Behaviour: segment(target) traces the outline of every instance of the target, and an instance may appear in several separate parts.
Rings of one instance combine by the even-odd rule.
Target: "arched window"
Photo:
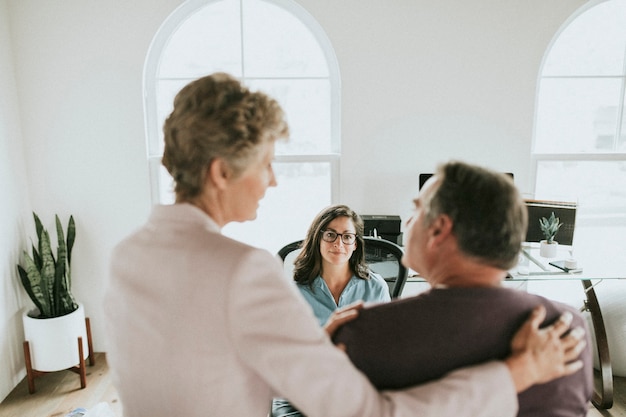
[[[608,251],[624,245],[626,228],[626,118],[624,105],[626,78],[626,2],[619,0],[591,2],[576,12],[562,27],[545,54],[539,79],[532,160],[534,165],[536,198],[578,202],[578,208],[575,245],[604,245]]]
[[[263,90],[278,100],[287,113],[291,134],[289,143],[277,143],[275,167],[279,186],[269,190],[260,207],[257,220],[240,224],[230,224],[223,229],[225,234],[274,252],[286,243],[303,238],[315,214],[324,207],[338,200],[340,144],[340,80],[338,66],[333,49],[323,30],[310,14],[292,0],[188,0],[171,14],[156,34],[149,51],[145,66],[144,79],[145,114],[152,187],[153,203],[169,203],[173,201],[171,178],[160,162],[163,150],[162,130],[163,122],[171,110],[174,96],[185,85],[192,80],[217,71],[227,72],[239,78],[250,88]]]

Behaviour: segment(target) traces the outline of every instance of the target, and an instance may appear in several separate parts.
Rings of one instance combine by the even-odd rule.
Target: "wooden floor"
[[[29,395],[27,380],[22,380],[17,386],[4,400],[0,405],[0,417],[64,417],[73,410],[81,407],[89,410],[97,404],[105,401],[116,417],[122,417],[122,407],[116,391],[111,382],[106,361],[105,353],[94,353],[95,362],[94,366],[87,366],[87,385],[85,389],[80,389],[80,380],[79,375],[70,371],[64,371],[49,373],[35,379],[35,393]]]
[[[80,407],[89,409],[99,403],[107,402],[115,417],[122,417],[122,407],[116,391],[111,383],[105,353],[94,353],[96,365],[87,368],[87,385],[86,389],[80,389],[80,381],[78,375],[69,371],[64,371],[47,374],[35,380],[36,393],[29,394],[26,379],[22,380],[18,385],[0,405],[0,417],[64,417],[71,411]],[[587,417],[626,417],[626,378],[615,377],[614,406],[608,410],[597,410],[591,406]]]

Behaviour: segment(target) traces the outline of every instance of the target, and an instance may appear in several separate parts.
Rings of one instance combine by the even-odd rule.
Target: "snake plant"
[[[552,244],[556,235],[558,231],[562,225],[559,218],[555,216],[554,211],[549,218],[544,217],[539,220],[541,230],[545,237],[548,244]]]
[[[71,254],[75,239],[75,223],[72,215],[70,216],[67,228],[67,238],[65,238],[63,229],[59,217],[55,215],[57,238],[56,258],[53,252],[49,233],[43,226],[37,214],[33,213],[38,241],[38,246],[32,245],[32,256],[25,250],[23,265],[17,265],[21,281],[27,293],[40,312],[39,318],[51,318],[66,315],[76,310],[78,306],[71,292],[71,275],[70,271],[71,259]]]

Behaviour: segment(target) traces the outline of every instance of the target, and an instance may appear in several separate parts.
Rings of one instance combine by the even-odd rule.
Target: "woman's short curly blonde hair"
[[[185,86],[175,97],[173,110],[165,122],[163,130],[165,146],[162,162],[174,180],[177,201],[185,201],[195,198],[201,193],[208,167],[212,160],[220,158],[226,161],[236,175],[241,174],[255,155],[261,143],[288,137],[289,131],[284,112],[276,100],[261,92],[253,92],[241,84],[236,78],[224,73],[216,73],[196,80]]]

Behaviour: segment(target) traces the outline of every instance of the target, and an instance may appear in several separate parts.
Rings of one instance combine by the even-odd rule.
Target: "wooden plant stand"
[[[50,372],[39,371],[32,368],[32,364],[30,350],[30,346],[28,341],[24,341],[23,346],[27,376],[29,393],[32,394],[35,392],[35,378],[39,377]],[[77,338],[78,344],[79,364],[67,369],[68,370],[78,374],[81,382],[81,389],[86,388],[86,365],[84,357],[82,336]],[[87,340],[88,344],[89,360],[89,366],[95,365],[95,360],[93,352],[93,346],[89,318],[85,318]]]

